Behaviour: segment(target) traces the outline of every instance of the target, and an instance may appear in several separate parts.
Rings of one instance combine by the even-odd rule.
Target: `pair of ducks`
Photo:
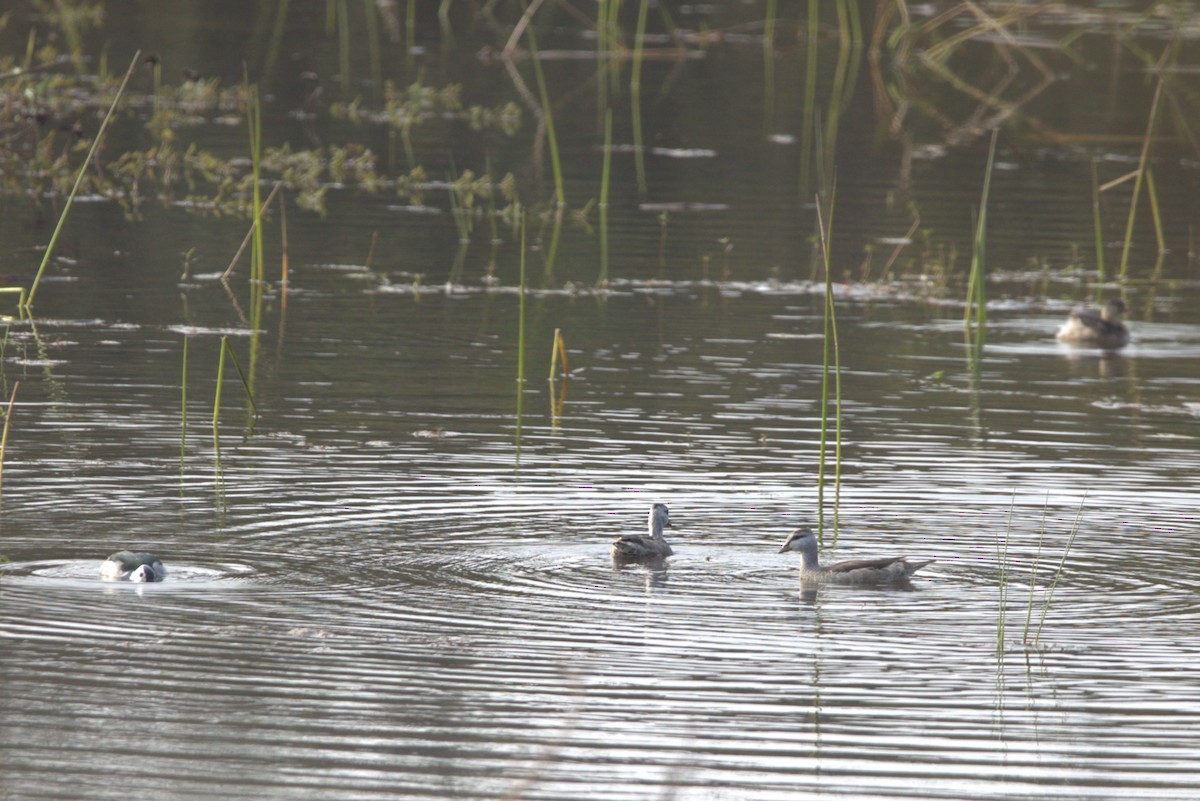
[[[817,538],[810,528],[804,527],[791,532],[778,552],[798,551],[802,554],[801,581],[829,581],[854,584],[903,584],[918,570],[935,560],[909,562],[905,556],[843,561],[827,566],[820,565]],[[663,529],[672,528],[667,504],[654,503],[648,515],[648,533],[644,535],[625,535],[613,541],[611,551],[614,562],[620,564],[634,562],[657,562],[674,553],[663,536]]]
[[[1122,319],[1127,306],[1121,301],[1113,298],[1097,313],[1080,309],[1073,310],[1067,320],[1059,329],[1056,335],[1059,341],[1073,344],[1113,349],[1122,347],[1129,342],[1130,334]]]

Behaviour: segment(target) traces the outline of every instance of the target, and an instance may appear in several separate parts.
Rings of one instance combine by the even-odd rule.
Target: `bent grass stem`
[[[45,270],[53,254],[56,244],[89,165],[106,131],[110,121],[132,75],[139,62],[141,51],[136,51],[113,100],[93,140],[87,155],[77,174],[75,182],[64,206],[29,291],[28,296],[21,308],[26,313],[32,308],[36,293]]]

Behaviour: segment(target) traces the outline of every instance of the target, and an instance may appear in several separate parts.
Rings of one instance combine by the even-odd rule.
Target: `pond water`
[[[5,398],[15,390],[0,495],[0,795],[16,799],[157,797],[557,799],[880,798],[1195,798],[1200,791],[1200,522],[1200,283],[1186,253],[1197,162],[1164,154],[1159,190],[1172,251],[1153,275],[1154,230],[1138,228],[1133,279],[1107,280],[1067,256],[1091,236],[1090,157],[1002,138],[989,225],[988,325],[981,356],[964,340],[962,269],[927,255],[885,280],[860,281],[868,241],[874,278],[912,219],[885,196],[908,192],[920,199],[931,252],[968,248],[988,144],[980,139],[933,160],[910,187],[888,146],[845,160],[835,214],[837,340],[843,405],[839,486],[831,446],[819,495],[825,284],[811,281],[813,209],[798,197],[796,144],[763,137],[761,117],[720,119],[701,87],[729,99],[763,52],[733,37],[687,63],[652,69],[659,100],[649,126],[672,145],[713,151],[650,160],[651,201],[640,198],[627,155],[614,184],[610,284],[594,289],[599,252],[595,228],[569,223],[549,278],[546,235],[533,234],[520,370],[519,243],[505,230],[490,281],[491,243],[477,232],[460,264],[452,216],[396,208],[396,199],[334,191],[324,218],[289,207],[289,284],[269,284],[257,319],[243,270],[227,287],[214,277],[240,243],[246,224],[151,207],[131,222],[111,203],[78,204],[32,318],[9,321],[2,362]],[[937,560],[903,588],[801,587],[796,554],[776,552],[789,530],[823,523],[824,559],[896,554]],[[1134,341],[1117,352],[1062,346],[1053,334],[1074,303],[1123,296]],[[675,554],[661,569],[613,567],[610,539],[642,530],[652,502],[670,504]],[[10,197],[0,262],[18,285],[47,232],[39,211]],[[100,581],[100,560],[122,548],[155,552],[170,570],[161,584]],[[425,45],[446,47],[442,72],[477,74],[468,91],[514,92],[474,57],[482,33],[447,46],[434,25]],[[599,191],[594,106],[565,124],[588,134],[567,147],[577,198]],[[253,385],[256,414],[227,362],[216,446],[211,423],[222,335]],[[864,91],[843,122],[841,151],[871,139],[871,100]],[[546,380],[555,329],[564,333],[570,375]],[[675,9],[695,29],[737,14],[718,3],[703,18]],[[593,66],[546,61],[561,86]],[[780,52],[780,80],[805,59],[793,41]],[[181,253],[195,246],[197,260],[185,278]],[[272,130],[288,136],[282,100]]]

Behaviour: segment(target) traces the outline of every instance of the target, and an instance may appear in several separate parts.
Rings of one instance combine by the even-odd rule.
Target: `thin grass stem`
[[[649,0],[641,0],[640,4],[634,43],[633,59],[630,82],[631,113],[635,166],[639,195],[644,198],[646,194],[646,179],[641,112],[641,73],[644,51],[644,41],[649,4]]]
[[[0,433],[0,490],[2,490],[3,482],[3,468],[9,431],[14,408],[16,394],[21,381],[15,381],[6,409],[3,429]]]
[[[556,369],[561,358],[562,374],[565,378],[569,371],[564,339],[560,329],[556,328],[554,334],[552,345],[552,353],[550,365],[549,379],[552,383],[555,379]]]
[[[605,113],[604,136],[604,150],[599,208],[599,215],[601,262],[601,271],[596,285],[603,287],[608,284],[609,253],[608,228],[609,193],[612,155],[612,111],[610,107]]]
[[[560,159],[552,106],[544,73],[538,53],[535,34],[532,25],[528,25],[525,29],[530,51],[530,57],[538,87],[543,117],[545,124],[555,182],[556,214],[560,217],[566,204],[564,182]]]
[[[840,351],[837,332],[829,242],[832,233],[833,211],[836,192],[836,186],[831,194],[828,223],[823,218],[819,193],[816,200],[819,234],[825,273],[823,359],[821,401],[821,421],[818,470],[818,535],[823,538],[824,518],[824,490],[828,436],[830,365],[830,357],[832,351],[834,375],[835,409],[835,488],[834,503],[835,531],[840,498],[841,412]]]
[[[228,279],[242,255],[253,241],[256,230],[260,227],[262,215],[267,211],[282,184],[277,182],[272,191],[261,205],[258,212],[241,244],[221,278],[224,281]],[[254,269],[252,265],[252,274]]]
[[[1039,641],[1041,632],[1052,601],[1053,596],[1060,579],[1065,571],[1065,565],[1073,543],[1078,533],[1087,496],[1085,495],[1082,499],[1066,545],[1052,581],[1047,591],[1042,611],[1037,628],[1034,635],[1033,641],[1034,645]]]
[[[1091,162],[1092,192],[1092,204],[1094,231],[1095,259],[1098,276],[1100,283],[1105,281],[1104,245],[1102,229],[1102,220],[1100,194],[1098,179],[1097,161],[1094,157]]]
[[[973,310],[980,341],[986,326],[987,315],[986,308],[986,245],[987,209],[999,128],[994,128],[991,140],[975,231],[971,269],[968,286],[964,323],[969,326]]]
[[[85,174],[114,114],[116,108],[135,69],[139,63],[141,50],[136,51],[108,110],[93,140],[87,155],[77,174],[76,179],[53,232],[42,261],[35,276],[22,309],[27,312],[32,307],[41,279],[52,256],[58,239],[82,182]]]
[[[1143,180],[1146,174],[1150,148],[1156,123],[1156,119],[1164,82],[1160,76],[1156,86],[1151,105],[1147,127],[1139,160],[1139,165],[1135,175],[1135,182],[1129,209],[1119,274],[1122,280],[1127,276],[1129,255],[1131,250],[1137,207]]]
[[[999,607],[998,611],[996,651],[998,672],[1002,670],[1004,655],[1004,638],[1006,625],[1007,595],[1008,590],[1007,581],[1008,566],[1007,559],[1008,548],[1012,527],[1012,520],[1015,508],[1016,491],[1014,491],[1010,506],[1009,514],[1003,541],[1003,549],[998,542],[997,547],[999,570],[998,574],[999,588]]]
[[[184,462],[187,431],[187,391],[188,359],[189,337],[185,335],[183,340],[182,361],[181,394],[181,428],[180,459],[181,469]]]
[[[1049,492],[1044,505],[1039,531],[1038,547],[1030,568],[1030,582],[1025,624],[1023,629],[1022,640],[1028,643],[1028,636],[1032,618],[1032,614],[1035,600],[1036,580],[1044,543],[1046,518],[1049,507]]]
[[[1167,249],[1166,246],[1155,183],[1153,170],[1147,170],[1146,177],[1147,186],[1146,186],[1151,208],[1152,218],[1155,230],[1159,254],[1165,253]]]

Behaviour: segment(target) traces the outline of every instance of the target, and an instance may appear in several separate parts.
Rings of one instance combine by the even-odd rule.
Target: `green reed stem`
[[[1156,122],[1156,118],[1163,86],[1163,81],[1161,76],[1157,82],[1151,105],[1147,127],[1140,156],[1138,169],[1135,174],[1135,183],[1129,209],[1119,274],[1123,280],[1128,274],[1128,259],[1131,248],[1138,201],[1140,196],[1142,182],[1147,171],[1148,158]]]
[[[764,133],[769,134],[773,123],[775,92],[775,41],[777,0],[767,0],[763,33],[763,87]]]
[[[811,186],[813,154],[813,143],[817,128],[816,115],[816,100],[818,69],[818,60],[819,0],[808,0],[808,10],[807,33],[805,45],[806,49],[805,82],[802,118],[800,165],[800,197],[807,197]]]
[[[649,0],[641,0],[634,43],[633,62],[631,71],[630,86],[632,126],[635,164],[639,195],[645,198],[646,192],[646,180],[641,111],[641,72],[644,49],[644,41],[648,12]]]
[[[222,340],[220,348],[218,369],[213,407],[212,422],[212,427],[214,446],[214,450],[219,454],[220,449],[219,444],[219,420],[222,390],[224,381],[224,372],[226,348],[225,349],[226,337],[222,337]]]
[[[140,59],[140,50],[136,51],[108,110],[93,140],[87,155],[77,174],[76,179],[53,232],[42,261],[36,274],[22,309],[26,312],[32,307],[42,277],[54,251],[57,241],[82,182],[85,174],[114,114],[115,110]]]
[[[1150,202],[1153,223],[1155,230],[1159,254],[1166,253],[1166,246],[1158,199],[1155,184],[1153,170],[1147,170],[1146,176],[1147,188],[1147,192]]]
[[[560,357],[561,358],[562,370],[562,374],[565,378],[569,371],[567,356],[565,348],[565,341],[559,328],[556,328],[554,334],[552,345],[552,356],[550,365],[549,380],[553,382]]]
[[[1049,492],[1044,505],[1039,532],[1038,547],[1030,568],[1030,577],[1029,596],[1027,606],[1025,623],[1022,636],[1022,641],[1027,643],[1035,599],[1036,583],[1037,575],[1044,544],[1046,519],[1049,507]]]
[[[565,190],[552,107],[544,74],[538,53],[534,28],[532,24],[526,27],[525,32],[529,45],[529,56],[532,63],[539,92],[543,116],[547,131],[547,136],[555,182],[555,194],[557,205],[556,215],[561,217],[565,204]],[[525,7],[524,0],[521,7]]]
[[[189,337],[185,335],[183,340],[182,363],[181,392],[181,429],[180,462],[182,467],[185,457],[185,452],[187,429],[187,391],[188,357]]]
[[[837,14],[839,22],[839,36],[843,45],[856,46],[861,46],[863,41],[860,10],[857,3],[852,0],[837,0]]]
[[[252,385],[248,380],[247,376],[229,342],[227,336],[222,338],[222,346],[229,356],[237,372],[253,414],[258,416],[258,410],[253,396]]]
[[[279,182],[273,188],[272,192],[268,194],[267,198],[260,206],[250,228],[247,232],[241,244],[221,277],[222,280],[228,280],[241,256],[252,243],[257,229],[261,227],[262,216],[270,206],[283,183]],[[251,275],[254,275],[253,257],[252,256]]]
[[[15,397],[21,381],[15,381],[6,409],[3,429],[0,433],[0,490],[2,486],[3,467],[9,430],[15,402]]]
[[[411,66],[415,57],[414,51],[415,47],[416,9],[418,0],[407,0],[406,5],[405,38],[405,46],[406,62]],[[410,162],[410,167],[414,166]]]
[[[522,419],[524,396],[524,372],[526,305],[526,264],[527,220],[524,210],[519,213],[521,218],[520,249],[519,293],[518,328],[518,349],[516,391],[515,428],[515,457],[517,469],[519,470],[521,450]]]
[[[1008,579],[1007,551],[1012,529],[1012,520],[1015,508],[1015,501],[1016,493],[1014,489],[1003,542],[1003,549],[997,543],[997,548],[999,568],[998,578],[999,584],[999,608],[998,612],[996,652],[998,662],[997,669],[1001,670],[1003,666],[1005,623],[1007,605]]]
[[[219,453],[219,420],[222,390],[224,379],[225,361],[226,355],[228,355],[238,374],[253,413],[257,415],[258,411],[253,397],[253,393],[242,368],[228,340],[228,336],[222,336],[220,348],[220,354],[214,400],[212,421],[213,429],[214,447]]]
[[[519,286],[518,352],[517,380],[519,393],[524,383],[525,327],[526,317],[526,234],[527,224],[523,213],[522,215],[520,261]]]
[[[1101,206],[1097,162],[1094,157],[1091,162],[1092,192],[1092,203],[1094,230],[1096,264],[1099,281],[1103,283],[1106,279],[1105,272]]]
[[[823,538],[824,518],[824,490],[828,432],[830,368],[830,357],[832,351],[834,376],[835,438],[835,493],[834,497],[835,537],[837,513],[840,505],[841,421],[840,349],[837,332],[829,242],[832,232],[834,197],[830,200],[828,224],[823,219],[819,194],[816,199],[820,240],[825,273],[823,359],[821,399],[821,421],[818,474],[818,493],[819,537]],[[836,186],[831,194],[836,195]]]
[[[974,306],[975,320],[981,338],[987,322],[986,301],[986,243],[987,209],[997,141],[999,129],[995,128],[991,139],[975,233],[971,269],[968,286],[964,324],[969,326]]]
[[[601,271],[596,285],[603,287],[608,284],[609,253],[608,227],[609,193],[612,155],[612,112],[611,108],[605,111],[604,150],[599,208],[599,215],[601,262]]]
[[[1086,500],[1086,494],[1081,500],[1079,509],[1061,558],[1050,586],[1047,591],[1042,611],[1033,641],[1035,645],[1039,641],[1046,617],[1048,613],[1056,587],[1065,571],[1065,564],[1074,541],[1078,533]]]
[[[596,4],[596,52],[597,122],[603,111],[609,107],[608,93],[609,87],[608,73],[609,57],[613,55],[610,50],[609,40],[613,32],[609,18],[610,7],[614,4],[610,1],[600,0]]]

